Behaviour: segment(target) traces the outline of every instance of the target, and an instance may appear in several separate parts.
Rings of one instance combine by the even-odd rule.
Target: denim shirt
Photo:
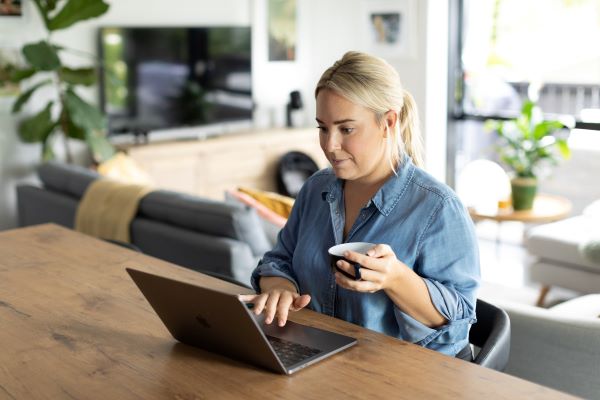
[[[472,222],[466,210],[453,191],[407,160],[384,184],[361,210],[348,234],[346,242],[367,242],[390,245],[398,259],[423,278],[434,306],[448,322],[439,328],[430,328],[399,309],[383,290],[373,293],[364,293],[348,290],[336,285],[328,254],[328,247],[342,243],[345,220],[343,192],[343,180],[338,179],[330,168],[314,174],[304,185],[297,198],[288,221],[280,232],[275,247],[264,255],[252,275],[252,284],[255,290],[260,291],[258,283],[261,276],[276,276],[286,278],[294,283],[301,294],[311,294],[311,301],[308,307],[318,312],[342,319],[361,326],[453,356],[468,344],[468,331],[475,318],[476,293],[480,277],[478,249]]]

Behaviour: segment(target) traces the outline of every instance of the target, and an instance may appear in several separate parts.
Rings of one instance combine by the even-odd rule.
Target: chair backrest
[[[298,151],[292,151],[283,155],[279,163],[277,170],[277,187],[279,193],[294,198],[296,198],[304,182],[313,174],[319,170],[318,166],[312,158],[306,154]]]
[[[469,342],[481,349],[475,357],[473,362],[482,366],[499,371],[503,371],[507,367],[510,350],[510,321],[507,313],[503,310],[478,298],[476,306],[476,315],[477,321],[471,328],[469,335]]]

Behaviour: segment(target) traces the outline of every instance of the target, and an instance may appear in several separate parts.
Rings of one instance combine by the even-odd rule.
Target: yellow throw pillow
[[[148,186],[153,186],[154,182],[147,172],[142,169],[132,158],[122,152],[118,152],[112,157],[98,166],[97,171],[102,176],[126,183],[143,185]]]
[[[252,189],[243,187],[239,187],[238,190],[250,196],[262,204],[276,213],[287,219],[289,216],[295,200],[292,198],[275,193],[256,189]]]

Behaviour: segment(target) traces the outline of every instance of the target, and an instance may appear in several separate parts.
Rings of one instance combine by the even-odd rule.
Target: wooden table
[[[516,221],[526,223],[546,223],[560,220],[566,218],[570,213],[572,206],[571,202],[567,199],[559,196],[543,194],[539,194],[535,197],[533,208],[529,210],[515,211],[511,208],[505,209],[500,209],[496,212],[483,212],[470,208],[469,212],[474,221],[487,220],[491,220],[499,222],[510,221]]]
[[[0,398],[15,399],[254,399],[314,399],[335,398],[358,399],[383,398],[542,399],[570,398],[565,394],[373,332],[346,322],[305,310],[292,315],[294,321],[347,334],[358,338],[358,345],[289,377],[277,374],[175,342],[126,273],[125,267],[133,267],[233,293],[240,293],[244,290],[228,283],[53,225],[40,226],[0,232]]]

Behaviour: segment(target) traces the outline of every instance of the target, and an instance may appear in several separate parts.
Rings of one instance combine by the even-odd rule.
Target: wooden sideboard
[[[280,129],[264,131],[249,131],[198,140],[191,140],[151,143],[143,145],[120,146],[120,149],[126,151],[151,177],[158,187],[177,191],[190,193],[219,200],[223,199],[225,189],[246,186],[276,192],[276,169],[281,156],[290,151],[301,151],[312,157],[321,169],[329,165],[321,150],[316,129],[310,129]]]

